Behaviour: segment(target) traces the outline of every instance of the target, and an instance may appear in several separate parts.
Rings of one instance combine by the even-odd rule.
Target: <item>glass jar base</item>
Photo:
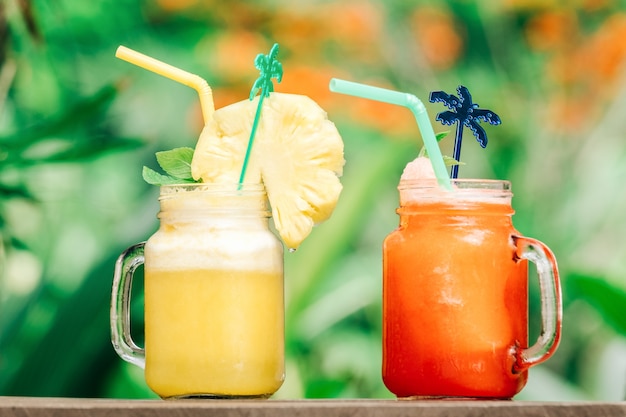
[[[402,401],[417,401],[426,400],[430,401],[434,400],[443,401],[511,401],[512,398],[486,397],[474,397],[466,396],[468,397],[460,396],[428,396],[414,395],[416,396],[398,397],[397,396],[397,400]]]
[[[236,395],[214,394],[190,394],[180,395],[168,397],[161,397],[162,399],[167,400],[233,400],[252,400],[256,399],[261,400],[268,399],[273,394],[269,394],[253,395]]]

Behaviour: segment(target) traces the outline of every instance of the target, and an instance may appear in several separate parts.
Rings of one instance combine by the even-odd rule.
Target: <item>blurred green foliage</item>
[[[117,358],[109,342],[108,305],[114,261],[123,248],[147,238],[156,229],[157,189],[142,182],[141,166],[155,166],[154,151],[194,145],[202,125],[195,91],[113,58],[120,43],[208,79],[218,107],[246,98],[255,76],[254,57],[278,41],[285,75],[275,90],[310,95],[326,109],[345,139],[344,191],[332,219],[317,228],[296,253],[286,254],[287,316],[287,379],[276,398],[357,397],[390,397],[380,379],[381,341],[381,242],[396,226],[397,182],[405,164],[415,156],[422,144],[411,114],[401,109],[331,94],[326,86],[333,76],[411,92],[426,101],[429,90],[453,91],[460,83],[469,87],[476,101],[501,115],[503,126],[487,127],[490,143],[484,151],[468,139],[463,151],[460,177],[510,179],[513,183],[516,228],[549,244],[559,260],[565,297],[563,340],[554,358],[530,371],[530,381],[518,400],[622,400],[626,393],[626,220],[626,194],[622,192],[626,176],[626,83],[625,60],[626,4],[623,0],[553,2],[514,0],[498,2],[405,0],[328,2],[172,0],[1,0],[0,5],[0,230],[3,246],[0,287],[0,395],[152,398],[140,371]],[[536,289],[531,288],[531,339],[538,335],[539,309]],[[141,292],[134,299],[135,332],[141,329]],[[427,104],[431,119],[442,108]],[[443,152],[450,154],[451,141],[442,141]]]

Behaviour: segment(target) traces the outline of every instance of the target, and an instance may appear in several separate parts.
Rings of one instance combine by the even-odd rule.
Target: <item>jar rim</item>
[[[160,211],[159,218],[163,217],[164,213],[172,211],[179,212],[183,211],[190,215],[209,212],[214,213],[229,213],[235,211],[241,214],[248,212],[252,215],[258,216],[260,212],[265,217],[271,217],[271,211],[264,185],[259,183],[252,184],[248,183],[239,184],[234,183],[189,183],[165,185],[161,186],[159,195]]]
[[[175,184],[160,185],[160,192],[161,196],[165,196],[183,192],[193,191],[211,194],[216,193],[235,194],[244,192],[261,193],[265,193],[265,186],[261,183],[179,183]]]
[[[511,187],[511,183],[505,180],[475,179],[451,179],[452,190],[441,188],[436,179],[423,179],[421,180],[402,180],[398,186],[400,197],[400,205],[403,206],[426,203],[443,203],[457,206],[462,205],[473,206],[478,203],[501,204],[510,206],[512,197]]]
[[[453,190],[482,190],[500,192],[511,192],[511,182],[507,180],[483,179],[451,179],[450,182]],[[440,187],[436,179],[418,179],[414,180],[401,180],[398,188],[400,191],[405,190],[425,190]]]

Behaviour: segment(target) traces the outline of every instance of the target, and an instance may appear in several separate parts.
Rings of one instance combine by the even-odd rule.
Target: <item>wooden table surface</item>
[[[417,416],[430,417],[480,416],[507,417],[531,416],[536,417],[601,417],[626,416],[626,402],[614,403],[586,402],[534,402],[512,401],[407,401],[385,400],[202,400],[174,400],[170,401],[154,400],[85,399],[65,398],[18,397],[0,397],[0,417],[42,417],[46,416],[81,417],[91,416],[122,417],[193,417],[198,416],[243,417],[392,417]]]

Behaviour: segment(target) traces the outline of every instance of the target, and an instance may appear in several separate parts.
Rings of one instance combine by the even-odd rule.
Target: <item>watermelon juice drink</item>
[[[435,180],[405,180],[400,182],[400,226],[385,239],[383,251],[383,380],[388,389],[401,398],[460,397],[509,399],[520,391],[526,383],[528,367],[547,359],[555,351],[560,337],[561,303],[556,261],[548,248],[540,242],[524,237],[513,227],[510,184],[506,181],[452,180],[453,191],[445,191],[438,187]],[[536,344],[528,348],[528,308],[527,259],[536,262],[542,289],[543,315],[543,332]]]

